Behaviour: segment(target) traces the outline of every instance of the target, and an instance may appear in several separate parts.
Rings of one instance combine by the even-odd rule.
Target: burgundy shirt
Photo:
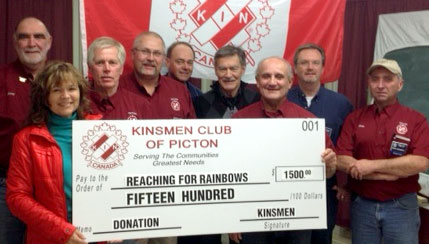
[[[93,91],[90,92],[91,105],[91,109],[93,113],[99,114],[103,115],[103,119],[107,120],[110,119],[126,119],[130,120],[141,119],[148,119],[153,118],[152,110],[148,102],[144,98],[122,88],[118,88],[116,93],[111,96],[106,98],[102,98],[97,92]]]
[[[18,60],[12,63],[4,65],[0,67],[0,176],[5,178],[11,152],[13,136],[22,127],[28,116],[30,108],[30,86],[33,79],[32,75],[26,72],[25,71],[23,66]]]
[[[234,114],[231,118],[316,118],[316,116],[310,112],[299,106],[287,100],[284,101],[276,112],[269,112],[264,109],[263,101],[261,100],[241,109]],[[325,132],[325,147],[335,149],[328,135]]]
[[[187,118],[196,118],[190,95],[185,85],[168,77],[160,75],[158,84],[153,94],[149,95],[145,89],[145,88],[139,85],[135,77],[134,73],[131,73],[122,77],[120,82],[120,86],[136,94],[142,95],[153,109],[153,118],[158,119]]]
[[[396,102],[395,104],[385,107],[380,113],[375,105],[371,105],[353,112],[347,117],[343,126],[342,131],[337,144],[338,155],[345,155],[353,157],[357,159],[387,159],[409,154],[424,156],[429,158],[429,131],[428,124],[425,117],[420,113]],[[382,201],[390,200],[401,196],[404,194],[419,191],[420,187],[418,183],[418,174],[405,178],[401,178],[395,181],[369,180],[359,180],[349,179],[351,190],[361,196],[371,199]]]

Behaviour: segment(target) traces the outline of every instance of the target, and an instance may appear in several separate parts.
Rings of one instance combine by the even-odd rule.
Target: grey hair
[[[226,45],[228,46],[224,46],[218,50],[215,54],[214,59],[215,65],[217,64],[217,60],[220,58],[233,56],[236,55],[238,56],[241,66],[244,68],[246,67],[246,53],[240,47],[232,45]]]
[[[101,49],[110,47],[114,47],[116,48],[118,52],[117,57],[121,65],[124,65],[126,56],[125,49],[123,45],[118,41],[110,37],[104,36],[103,36],[94,40],[90,45],[88,49],[87,59],[88,65],[92,65],[94,62],[95,49]]]
[[[48,29],[44,23],[39,19],[35,17],[29,16],[27,17],[26,17],[20,20],[18,23],[15,27],[13,35],[14,40],[17,41],[18,37],[18,33],[17,33],[19,25],[26,20],[32,19],[37,21],[41,23],[44,27],[48,38],[49,37],[51,36],[51,35]]]
[[[137,46],[141,39],[146,36],[151,36],[159,38],[161,40],[163,48],[163,52],[165,52],[166,47],[163,38],[158,33],[151,31],[145,31],[143,32],[142,32],[138,35],[136,37],[133,42],[133,44],[132,49],[137,48]]]

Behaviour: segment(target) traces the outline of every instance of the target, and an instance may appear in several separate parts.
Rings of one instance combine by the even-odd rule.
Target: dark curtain
[[[367,92],[366,91],[366,69],[369,67],[373,60],[374,47],[378,22],[378,15],[382,14],[425,10],[429,9],[429,0],[347,0],[345,14],[345,26],[343,48],[343,59],[342,70],[338,86],[338,90],[349,98],[354,106],[358,108],[366,105]]]
[[[53,43],[48,56],[49,59],[57,59],[72,62],[73,55],[72,44],[72,0],[0,0],[0,65],[14,61],[17,57],[13,45],[13,37],[14,30],[17,24],[23,17],[32,16],[38,18],[44,22],[53,37]]]

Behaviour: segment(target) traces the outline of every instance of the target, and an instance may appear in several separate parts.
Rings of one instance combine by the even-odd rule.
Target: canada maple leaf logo
[[[256,28],[257,33],[261,36],[265,36],[269,34],[270,33],[270,29],[268,25],[265,23],[261,23],[257,25]]]
[[[176,31],[178,31],[183,30],[186,24],[186,20],[185,20],[181,18],[177,18],[173,20],[170,24],[171,28],[175,30]]]
[[[177,14],[181,14],[185,11],[186,7],[186,4],[181,0],[175,0],[168,5],[170,5],[170,9],[173,13]]]
[[[252,51],[253,52],[259,51],[261,48],[261,44],[259,39],[250,39],[248,42],[248,49]]]
[[[182,33],[178,35],[177,38],[178,41],[182,41],[190,43],[191,41],[192,36],[190,34]]]
[[[260,9],[260,13],[263,18],[270,19],[274,14],[275,10],[270,6],[264,6],[264,7]]]

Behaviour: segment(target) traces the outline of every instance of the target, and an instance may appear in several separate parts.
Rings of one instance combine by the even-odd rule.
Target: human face
[[[155,36],[151,35],[146,35],[141,37],[139,41],[132,51],[132,58],[135,72],[137,76],[143,79],[155,79],[159,76],[163,61],[164,57],[164,49],[162,40]]]
[[[189,47],[185,45],[180,44],[175,46],[171,53],[170,57],[166,59],[166,65],[168,69],[168,73],[174,78],[179,81],[184,82],[188,81],[192,74],[194,57],[193,52]]]
[[[397,95],[402,88],[403,84],[403,80],[396,75],[392,73],[388,70],[382,67],[378,67],[371,72],[368,77],[368,84],[371,94],[374,98],[375,104],[382,108],[388,105],[395,103]]]
[[[227,96],[231,97],[235,97],[240,86],[241,77],[244,73],[245,69],[240,63],[238,55],[229,56],[223,57],[217,59],[215,65],[215,73],[218,79],[220,86],[222,90]]]
[[[34,18],[28,18],[21,21],[21,22],[18,26],[15,34],[14,45],[16,51],[19,59],[25,66],[32,66],[40,64],[44,62],[47,58],[47,54],[51,46],[52,38],[48,32],[46,28],[42,22]]]
[[[93,62],[89,68],[93,76],[96,89],[100,89],[107,92],[107,95],[110,96],[116,93],[119,83],[119,79],[123,71],[123,66],[120,62],[118,56],[118,52],[117,48],[112,46],[112,47],[99,48],[95,49]]]
[[[63,117],[70,117],[74,111],[76,111],[79,105],[80,93],[78,85],[76,81],[62,81],[50,88],[48,99],[48,104],[51,111],[57,115]]]
[[[304,49],[299,52],[297,59],[297,63],[295,67],[295,73],[298,79],[298,82],[311,83],[320,83],[320,78],[323,72],[322,57],[320,53],[317,49]]]
[[[292,84],[291,80],[288,76],[288,69],[285,61],[275,58],[271,58],[264,61],[261,65],[257,76],[256,77],[257,86],[261,95],[263,101],[271,106],[276,108],[286,99],[285,97]]]

